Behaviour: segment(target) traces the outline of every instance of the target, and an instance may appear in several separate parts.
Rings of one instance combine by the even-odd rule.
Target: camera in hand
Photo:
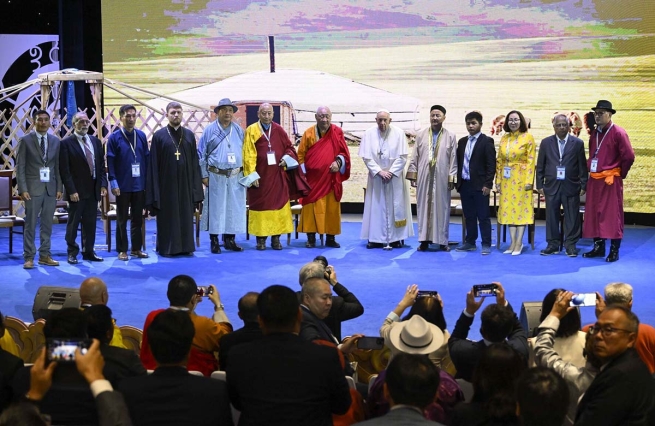
[[[493,284],[479,284],[473,286],[474,296],[477,297],[489,297],[497,295],[497,285],[492,283]]]
[[[198,286],[196,295],[202,297],[207,297],[212,294],[213,294],[213,287],[207,286]]]
[[[46,344],[46,355],[48,361],[65,362],[74,362],[76,358],[75,359],[76,350],[80,349],[81,354],[85,355],[91,345],[91,340],[87,339],[47,339]]]
[[[419,290],[417,293],[417,298],[424,297],[432,297],[436,298],[439,292],[435,291],[423,290]]]
[[[357,348],[365,350],[376,350],[383,349],[385,341],[383,337],[360,337],[357,342]]]

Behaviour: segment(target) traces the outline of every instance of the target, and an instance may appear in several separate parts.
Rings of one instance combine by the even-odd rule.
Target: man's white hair
[[[631,285],[626,283],[620,282],[613,282],[606,285],[604,290],[605,296],[605,300],[607,304],[615,304],[628,305],[632,302],[633,298],[633,289]]]

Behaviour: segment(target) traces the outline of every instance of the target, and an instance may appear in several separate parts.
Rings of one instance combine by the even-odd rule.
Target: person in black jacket
[[[489,204],[489,195],[493,187],[496,163],[496,153],[494,145],[494,140],[481,132],[482,122],[482,115],[476,111],[471,111],[464,117],[469,136],[459,139],[457,149],[457,176],[456,189],[460,193],[463,213],[466,221],[466,237],[462,244],[455,249],[459,251],[476,251],[475,243],[478,235],[478,221],[482,242],[482,254],[487,255],[491,253],[491,226]]]
[[[324,256],[317,256],[313,261],[305,265],[300,269],[299,276],[299,282],[301,287],[306,280],[310,278],[325,278],[329,283],[333,291],[338,295],[332,297],[332,306],[328,315],[323,321],[340,342],[342,338],[341,327],[342,322],[359,317],[364,313],[364,307],[353,293],[350,292],[347,288],[337,281],[337,276],[334,266],[329,266],[327,260]],[[301,292],[297,292],[299,300],[302,304],[302,299]]]
[[[11,386],[15,373],[19,370],[24,367],[24,363],[22,359],[5,350],[0,347],[0,413],[8,404],[12,398],[12,390]],[[5,331],[4,317],[0,311],[0,338],[4,337],[6,330]]]
[[[480,333],[484,339],[476,342],[467,339],[469,330],[473,322],[474,316],[484,301],[484,297],[476,302],[473,289],[467,293],[466,308],[460,316],[448,342],[450,355],[457,371],[456,377],[472,382],[473,372],[482,353],[491,344],[505,341],[522,355],[526,366],[529,354],[527,340],[527,335],[514,311],[505,298],[505,291],[500,282],[495,282],[496,288],[496,303],[486,307],[482,313]]]
[[[239,299],[238,306],[238,315],[244,322],[244,327],[222,336],[219,342],[219,369],[225,371],[227,366],[229,353],[232,348],[238,345],[261,339],[263,335],[258,320],[257,299],[260,293],[254,292],[249,292]]]

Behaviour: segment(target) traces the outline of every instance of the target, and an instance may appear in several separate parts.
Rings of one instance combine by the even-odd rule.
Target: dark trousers
[[[559,248],[560,242],[560,234],[559,230],[560,218],[560,206],[563,207],[564,222],[563,245],[565,248],[574,247],[581,237],[581,222],[579,212],[580,202],[580,198],[579,194],[569,196],[564,195],[559,191],[552,195],[545,194],[546,206],[546,238],[549,246]]]
[[[98,201],[93,196],[76,202],[69,202],[69,219],[67,223],[65,238],[67,245],[67,251],[69,256],[77,256],[80,251],[80,247],[76,242],[77,231],[81,222],[82,226],[82,245],[84,254],[90,254],[94,252]]]
[[[132,251],[138,251],[142,249],[143,236],[142,232],[143,216],[143,210],[145,206],[145,191],[133,192],[122,192],[116,198],[117,219],[116,238],[116,248],[119,253],[128,251],[127,227],[127,220],[130,219],[130,238]]]
[[[460,189],[460,193],[463,213],[466,221],[466,237],[465,242],[475,245],[478,235],[478,221],[483,246],[491,246],[491,226],[489,204],[489,195],[483,195],[482,190],[475,190],[469,180],[463,180]]]

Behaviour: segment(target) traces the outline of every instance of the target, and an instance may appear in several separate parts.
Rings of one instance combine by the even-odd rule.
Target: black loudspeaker
[[[522,305],[519,319],[522,326],[526,332],[528,337],[534,337],[536,334],[536,330],[540,323],[540,319],[542,308],[542,302],[541,301],[537,302],[523,302]]]
[[[47,321],[50,317],[52,312],[60,310],[64,308],[80,308],[81,302],[78,288],[42,286],[38,288],[34,301],[32,312],[35,321],[42,318]]]

